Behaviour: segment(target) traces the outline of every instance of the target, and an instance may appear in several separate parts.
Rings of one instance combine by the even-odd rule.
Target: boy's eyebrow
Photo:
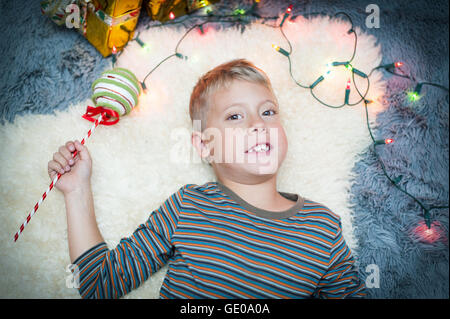
[[[222,112],[226,112],[225,111],[233,106],[236,106],[245,105],[245,103],[234,103],[230,105],[229,105],[224,108]],[[276,104],[273,100],[269,99],[267,99],[263,101],[258,104],[257,107],[258,107],[267,102],[270,102],[274,104],[275,106]]]

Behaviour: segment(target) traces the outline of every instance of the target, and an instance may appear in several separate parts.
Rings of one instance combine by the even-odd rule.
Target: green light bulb
[[[138,44],[142,47],[146,46],[145,45],[145,43],[138,37],[135,38],[135,39]]]
[[[409,100],[412,102],[418,101],[421,97],[421,95],[420,94],[423,83],[418,83],[415,88],[414,91],[410,92],[407,93]]]
[[[412,102],[418,101],[420,99],[420,95],[416,92],[408,92],[408,99]]]

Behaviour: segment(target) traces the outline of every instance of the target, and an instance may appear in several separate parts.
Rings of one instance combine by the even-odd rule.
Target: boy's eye
[[[264,112],[263,111],[263,115],[275,115],[277,112],[274,110],[268,110]],[[271,114],[267,114],[267,112],[273,112]]]
[[[240,114],[234,114],[230,116],[226,119],[229,120],[235,120],[239,118],[236,118],[236,116],[240,116]]]

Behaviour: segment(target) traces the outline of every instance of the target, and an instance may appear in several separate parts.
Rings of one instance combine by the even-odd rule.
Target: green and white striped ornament
[[[139,82],[134,74],[129,70],[122,68],[114,68],[114,69],[103,72],[101,77],[95,81],[92,85],[93,94],[92,99],[94,103],[97,107],[102,107],[114,110],[121,116],[128,114],[134,107],[138,105],[138,98],[141,92]]]

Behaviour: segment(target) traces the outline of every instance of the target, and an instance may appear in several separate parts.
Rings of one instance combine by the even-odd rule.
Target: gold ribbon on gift
[[[140,12],[140,8],[135,9],[131,11],[132,12],[125,13],[120,16],[114,17],[107,14],[103,11],[102,10],[98,10],[94,11],[96,16],[102,21],[109,26],[115,26],[119,24],[125,23],[127,21],[138,17]]]

